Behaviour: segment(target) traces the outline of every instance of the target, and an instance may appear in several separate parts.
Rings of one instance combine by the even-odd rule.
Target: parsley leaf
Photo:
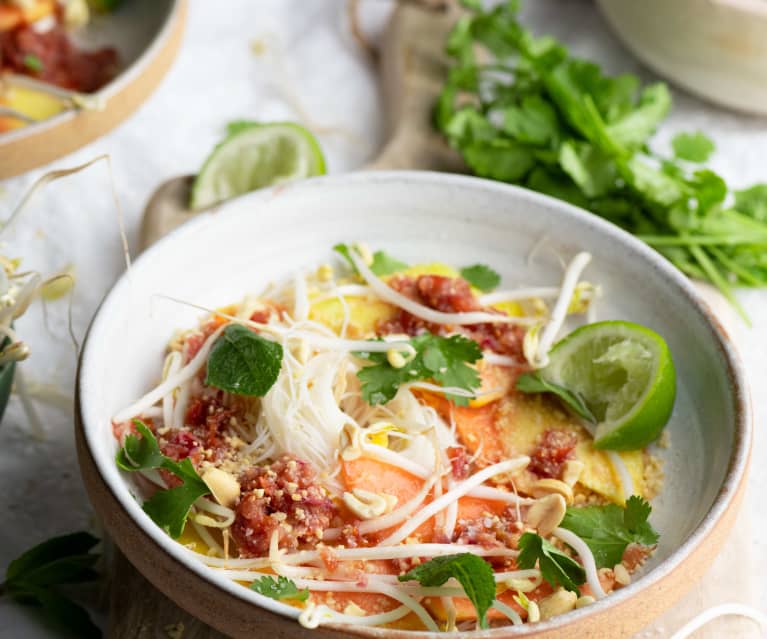
[[[715,145],[712,140],[699,131],[694,133],[679,133],[675,135],[671,142],[675,157],[692,162],[699,163],[707,161],[715,149]]]
[[[235,394],[260,397],[266,394],[276,381],[282,365],[283,349],[280,344],[266,339],[239,324],[229,324],[212,347],[208,360],[205,384]]]
[[[69,636],[88,639],[101,638],[101,632],[92,622],[87,611],[59,591],[58,586],[96,580],[98,576],[93,567],[99,559],[99,555],[91,552],[99,540],[84,531],[50,539],[28,550],[10,563],[6,571],[5,581],[0,587],[0,592],[7,593],[16,603],[39,606],[44,618]]]
[[[263,595],[276,600],[286,600],[305,601],[309,598],[310,594],[308,589],[299,590],[293,581],[283,576],[274,577],[267,575],[253,581],[250,586],[251,589]]]
[[[457,335],[446,337],[425,333],[409,339],[409,343],[416,351],[415,357],[401,368],[395,368],[389,363],[386,352],[356,352],[356,356],[368,360],[374,364],[362,368],[357,374],[362,384],[362,395],[364,400],[372,405],[385,403],[394,398],[400,385],[410,382],[431,379],[444,386],[456,387],[470,391],[477,389],[481,385],[478,371],[470,365],[482,357],[482,350],[476,342],[463,336]],[[468,405],[468,398],[451,395],[447,395],[456,405]]]
[[[165,530],[172,538],[177,539],[183,532],[190,509],[197,499],[210,493],[210,489],[201,478],[187,457],[178,463],[162,454],[154,436],[144,423],[139,420],[134,420],[134,424],[141,437],[131,434],[126,436],[124,446],[118,452],[116,459],[118,467],[129,472],[162,468],[174,474],[182,483],[178,486],[164,490],[159,490],[148,500],[144,503],[143,508],[156,524]]]
[[[23,58],[23,65],[28,69],[36,73],[42,73],[44,70],[44,65],[39,57],[33,54],[26,54]]]
[[[387,275],[407,269],[408,265],[380,250],[373,253],[373,261],[369,268],[376,276],[382,276]],[[355,274],[357,273],[357,269],[350,256],[351,248],[345,244],[336,244],[332,249],[343,257]]]
[[[460,583],[469,599],[474,605],[481,628],[488,628],[486,614],[495,599],[496,589],[494,574],[492,569],[488,563],[479,557],[470,553],[463,553],[437,557],[417,566],[405,574],[397,577],[400,582],[415,580],[425,587],[437,587],[443,585],[449,578],[454,578]]]
[[[610,568],[621,562],[626,547],[631,543],[646,545],[655,545],[660,537],[648,521],[651,510],[650,504],[639,496],[634,495],[627,500],[625,509],[613,504],[601,506],[569,507],[560,526],[578,535],[589,547],[594,555],[598,569],[606,566]]]
[[[491,291],[499,285],[501,279],[499,274],[489,266],[482,264],[476,264],[471,266],[465,267],[460,270],[461,277],[474,287],[484,292]]]
[[[531,569],[538,562],[543,578],[555,588],[560,585],[566,589],[581,595],[577,586],[583,584],[586,580],[585,569],[573,559],[559,550],[537,534],[527,532],[520,537],[518,545],[520,552],[517,558],[517,566],[521,569]]]
[[[580,396],[565,388],[544,379],[539,372],[521,374],[517,380],[515,389],[525,393],[543,393],[545,392],[554,394],[558,397],[574,412],[582,418],[592,423],[596,423],[598,421]]]

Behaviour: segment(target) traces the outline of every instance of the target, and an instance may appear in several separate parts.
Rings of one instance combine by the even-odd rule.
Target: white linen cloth
[[[373,157],[383,142],[383,113],[374,68],[350,36],[343,0],[229,0],[225,3],[191,0],[189,21],[180,55],[159,88],[135,114],[106,136],[50,166],[73,167],[103,153],[111,153],[114,178],[131,246],[135,247],[142,210],[150,194],[161,181],[176,175],[195,172],[230,120],[241,118],[268,120],[309,118],[312,128],[324,130],[320,137],[332,174],[355,169]],[[76,360],[66,331],[66,302],[58,301],[47,308],[47,325],[39,303],[17,325],[18,332],[29,341],[34,355],[20,367],[34,391],[53,397],[60,407],[36,403],[45,427],[45,441],[32,438],[17,397],[12,399],[0,430],[0,511],[6,517],[0,531],[0,569],[29,546],[55,534],[86,528],[94,521],[78,473],[72,438],[71,400]],[[72,265],[77,280],[72,305],[73,329],[80,340],[101,297],[125,267],[107,170],[98,164],[83,173],[50,185],[37,196],[2,252],[23,257],[25,266],[52,275]],[[664,145],[674,131],[701,129],[715,139],[719,148],[712,165],[735,187],[767,180],[767,120],[729,113],[675,90],[675,110],[658,135]],[[763,536],[751,536],[744,517],[709,577],[670,613],[639,637],[665,637],[704,607],[727,601],[741,601],[767,610],[767,542]],[[762,505],[762,489],[767,483],[767,430],[758,427],[767,415],[767,291],[750,291],[739,294],[755,328],[734,322],[734,333],[752,384],[756,422],[754,460],[744,509],[755,532],[767,527],[767,510]],[[600,61],[612,72],[629,71],[653,79],[619,44],[588,0],[528,0],[522,16],[536,31],[555,34],[581,55]],[[26,610],[0,599],[0,639],[51,637]],[[0,184],[0,219],[4,219],[34,180],[49,166]],[[375,39],[392,7],[388,0],[362,1],[362,26]],[[729,620],[717,623],[695,637],[758,637],[752,625]]]

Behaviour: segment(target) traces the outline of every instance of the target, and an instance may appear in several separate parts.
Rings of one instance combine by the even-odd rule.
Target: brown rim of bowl
[[[744,488],[752,441],[752,412],[749,392],[740,360],[729,337],[685,276],[647,245],[611,223],[570,204],[523,188],[468,176],[420,171],[372,171],[338,176],[325,176],[244,195],[239,200],[267,201],[281,193],[295,189],[322,188],[326,184],[360,181],[375,184],[401,181],[445,185],[449,184],[486,191],[497,191],[500,197],[512,194],[520,201],[533,201],[557,208],[560,214],[575,218],[586,226],[595,227],[601,235],[610,236],[642,255],[650,267],[660,271],[705,323],[726,366],[726,373],[732,395],[735,426],[733,445],[726,474],[718,494],[705,516],[690,536],[661,563],[631,584],[588,606],[528,627],[524,626],[506,626],[483,631],[461,632],[462,637],[496,639],[503,637],[532,636],[566,629],[593,616],[601,616],[654,586],[658,586],[684,563],[716,532],[723,533],[723,529],[715,530],[720,520],[727,517],[727,531],[732,524]],[[271,615],[280,615],[264,608],[250,598],[248,589],[233,583],[236,588],[228,588],[209,578],[209,568],[201,563],[185,562],[165,549],[129,513],[123,512],[141,532],[176,563],[223,594],[231,595]],[[335,629],[358,636],[379,637],[385,636],[394,639],[419,639],[437,636],[427,631],[410,631],[381,628],[339,626]],[[84,342],[77,373],[75,420],[83,440],[83,447],[98,468],[82,418],[79,391],[83,356],[87,351],[90,332],[100,310],[100,306],[93,318]],[[165,237],[172,237],[207,222],[207,217],[201,215]],[[670,599],[656,610],[658,614],[673,604],[685,591],[680,586],[669,595]],[[172,599],[178,600],[177,594],[163,584],[155,582],[156,586]],[[119,505],[122,500],[104,479],[99,477]],[[148,249],[136,262],[160,248],[164,239]],[[206,620],[195,606],[190,612]],[[103,304],[116,288],[117,284],[104,298]],[[217,215],[225,214],[223,210],[218,210]]]

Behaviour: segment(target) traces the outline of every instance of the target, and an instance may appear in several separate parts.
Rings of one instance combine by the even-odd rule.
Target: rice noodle
[[[435,310],[414,301],[391,288],[376,276],[352,250],[349,255],[360,274],[374,292],[384,301],[404,310],[413,315],[429,322],[437,324],[468,325],[482,323],[500,323],[524,325],[529,325],[534,321],[528,318],[521,318],[499,313],[492,313],[480,311],[472,312],[448,313]]]
[[[392,533],[379,543],[380,546],[394,545],[401,542],[422,524],[454,501],[465,495],[473,488],[477,487],[490,478],[499,474],[510,473],[525,467],[531,459],[526,456],[519,456],[512,459],[503,461],[485,468],[458,484],[439,498],[428,504],[406,523],[396,531]]]
[[[318,303],[332,299],[338,299],[348,297],[369,297],[374,295],[373,290],[367,286],[355,284],[344,284],[323,292],[322,294],[312,299],[312,303]]]
[[[599,580],[595,560],[592,552],[588,546],[581,538],[571,531],[560,527],[556,527],[553,532],[554,535],[574,549],[580,558],[586,573],[587,581],[595,598],[600,599],[604,598],[606,594],[603,589]]]
[[[297,272],[294,277],[294,309],[293,318],[297,321],[303,321],[308,319],[309,305],[309,301],[307,291],[306,278],[299,272]]]

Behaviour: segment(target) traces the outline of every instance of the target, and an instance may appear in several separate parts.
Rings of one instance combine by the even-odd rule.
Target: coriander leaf
[[[288,600],[305,601],[309,598],[310,594],[308,589],[299,590],[293,581],[283,576],[279,576],[276,578],[267,575],[253,581],[250,586],[251,589],[263,595],[276,600]]]
[[[618,120],[610,124],[607,128],[610,135],[617,143],[624,147],[638,148],[644,145],[655,131],[660,123],[667,115],[671,106],[671,95],[666,85],[662,83],[647,86],[643,91],[638,105],[634,107]]]
[[[606,195],[616,179],[616,166],[611,157],[592,145],[588,144],[577,144],[570,142],[566,142],[560,146],[559,155],[559,163],[563,171],[569,175],[587,197],[597,197]]]
[[[499,274],[489,266],[482,264],[476,264],[471,266],[465,267],[460,270],[460,276],[476,288],[484,292],[490,291],[496,288],[500,282],[501,278]]]
[[[655,545],[660,537],[647,520],[651,511],[650,504],[638,496],[632,496],[627,500],[625,509],[613,504],[601,506],[569,507],[560,526],[578,535],[589,547],[594,555],[598,569],[605,567],[611,568],[621,562],[626,548],[630,543],[645,545]]]
[[[36,73],[42,73],[44,70],[44,65],[39,57],[33,54],[26,54],[23,58],[23,65],[28,69]]]
[[[522,374],[517,380],[515,389],[525,393],[550,393],[554,394],[562,400],[571,410],[584,419],[592,423],[597,423],[596,418],[585,403],[578,395],[567,389],[544,379],[539,372]]]
[[[36,545],[11,562],[6,571],[6,578],[9,582],[22,577],[27,572],[63,558],[85,554],[99,543],[98,539],[86,532],[78,532],[53,538]]]
[[[157,525],[164,529],[172,538],[177,539],[183,532],[190,509],[197,499],[210,493],[210,489],[197,473],[189,459],[185,459],[176,464],[172,471],[182,481],[182,485],[165,490],[159,490],[143,505],[143,509]]]
[[[532,148],[509,140],[497,140],[486,142],[479,141],[470,143],[462,150],[466,162],[473,171],[479,176],[504,181],[515,182],[523,179],[535,164],[535,158]]]
[[[465,337],[458,335],[446,337],[425,333],[412,338],[409,343],[415,350],[415,356],[401,368],[395,368],[389,363],[386,352],[356,352],[355,356],[371,361],[372,365],[364,366],[357,374],[362,384],[362,397],[368,403],[372,405],[385,403],[393,399],[401,385],[409,382],[432,379],[444,386],[450,386],[472,391],[479,387],[480,381],[477,370],[469,365],[480,359],[482,354],[481,349],[477,343]],[[458,405],[467,405],[468,398],[448,395]]]
[[[405,574],[397,577],[400,582],[415,580],[425,587],[437,587],[443,585],[449,578],[454,578],[460,583],[469,599],[474,605],[481,628],[488,628],[486,613],[495,598],[496,588],[493,571],[487,562],[471,553],[464,553],[437,557],[417,566]]]
[[[264,396],[277,380],[282,365],[283,351],[281,344],[266,339],[239,324],[229,324],[212,347],[208,360],[205,384],[235,394],[250,396]]]
[[[692,187],[695,197],[698,203],[698,212],[704,214],[708,212],[711,208],[721,203],[725,200],[727,193],[727,187],[725,182],[719,175],[712,171],[707,169],[703,169],[694,172],[692,179],[688,180],[688,184]]]
[[[376,251],[373,255],[373,261],[369,268],[375,275],[380,276],[387,275],[407,269],[407,264],[396,259],[381,251]],[[339,243],[334,246],[333,250],[343,257],[347,262],[354,273],[358,272],[357,268],[350,256],[351,248],[345,244]]]
[[[145,424],[138,420],[133,420],[137,430],[142,436],[141,440],[134,435],[127,435],[123,448],[117,453],[116,462],[119,468],[130,472],[149,469],[162,468],[174,474],[182,483],[178,486],[164,490],[159,490],[142,506],[145,512],[175,540],[182,534],[191,507],[198,498],[210,493],[209,489],[196,471],[190,459],[186,458],[179,462],[173,460],[162,454],[155,437]]]
[[[129,471],[153,469],[162,467],[166,459],[162,453],[154,436],[144,423],[134,418],[133,422],[136,429],[142,436],[140,438],[133,434],[128,434],[125,438],[124,445],[118,452],[116,459],[117,466],[125,471]]]
[[[557,140],[560,134],[560,127],[556,111],[551,104],[538,95],[530,95],[523,98],[520,106],[509,106],[503,112],[503,130],[520,142],[536,145],[544,145]]]
[[[751,217],[761,222],[767,222],[767,184],[759,184],[750,188],[734,192],[735,200],[735,207],[739,212]]]
[[[370,268],[373,273],[378,276],[383,276],[407,269],[407,264],[404,263],[390,256],[382,251],[376,251],[373,255],[373,261]]]
[[[692,162],[699,163],[706,162],[715,149],[715,143],[702,132],[698,131],[694,133],[679,133],[674,136],[671,142],[675,157]]]
[[[531,569],[538,562],[543,578],[555,588],[560,585],[566,589],[581,595],[577,586],[583,584],[586,580],[585,570],[581,565],[537,534],[527,532],[520,537],[518,545],[520,552],[517,558],[517,567],[521,569]]]

